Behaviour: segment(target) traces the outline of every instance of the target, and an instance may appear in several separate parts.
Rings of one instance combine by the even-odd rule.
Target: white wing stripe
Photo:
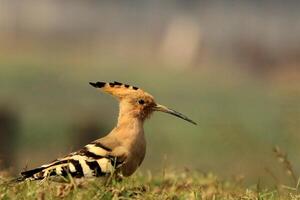
[[[100,147],[98,147],[93,144],[89,144],[87,145],[86,146],[87,150],[92,153],[100,156],[106,156],[108,152],[104,149]]]

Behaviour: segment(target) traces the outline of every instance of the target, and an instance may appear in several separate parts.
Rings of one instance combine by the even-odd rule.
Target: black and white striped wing
[[[66,176],[69,174],[73,177],[79,178],[82,177],[92,177],[105,176],[113,173],[116,168],[122,164],[118,162],[118,158],[110,156],[109,154],[112,150],[99,143],[94,143],[87,145],[82,149],[76,152],[70,154],[63,158],[55,160],[51,163],[42,166],[38,168],[27,171],[21,172],[22,176],[20,180],[26,180],[24,179],[34,180],[38,180],[43,179],[50,176]]]

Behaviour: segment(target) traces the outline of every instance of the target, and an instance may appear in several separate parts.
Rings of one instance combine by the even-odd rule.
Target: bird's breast
[[[144,134],[141,134],[139,138],[138,136],[134,141],[133,140],[129,147],[129,153],[127,158],[122,168],[122,174],[125,176],[129,176],[135,172],[136,170],[141,164],[144,159],[146,151],[146,142],[144,136]]]

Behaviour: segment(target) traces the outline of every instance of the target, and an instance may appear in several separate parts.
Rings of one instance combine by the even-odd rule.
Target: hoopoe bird
[[[65,157],[59,158],[50,163],[31,170],[21,172],[21,177],[17,180],[21,181],[26,180],[41,180],[50,177],[61,176],[65,177],[70,175],[75,178],[86,177],[95,177],[111,175],[113,173],[117,173],[121,176],[131,176],[141,164],[145,156],[146,148],[146,144],[143,126],[145,120],[155,111],[159,111],[171,114],[196,125],[196,123],[182,114],[167,107],[156,103],[152,95],[136,87],[116,82],[110,83],[103,82],[89,83],[94,87],[119,99],[119,113],[117,125],[109,134],[88,144],[78,151],[71,153]]]

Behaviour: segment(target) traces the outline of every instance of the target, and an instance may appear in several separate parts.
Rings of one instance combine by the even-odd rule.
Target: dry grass
[[[192,171],[186,170],[180,172],[168,170],[162,175],[157,175],[153,177],[151,173],[145,174],[137,174],[120,182],[113,182],[106,187],[100,179],[90,179],[86,180],[82,179],[63,183],[47,181],[39,182],[29,182],[7,184],[7,179],[0,179],[1,183],[0,190],[0,199],[76,199],[164,199],[242,199],[246,200],[288,199],[300,199],[297,187],[277,186],[278,187],[263,188],[258,184],[246,187],[241,184],[240,180],[232,181],[227,181],[221,180],[212,174],[204,174]]]
[[[162,173],[154,175],[149,172],[144,174],[138,173],[131,177],[119,181],[113,180],[108,184],[99,178],[89,179],[70,179],[63,182],[57,182],[48,180],[38,181],[26,181],[19,183],[9,181],[8,173],[4,172],[0,172],[0,199],[37,199],[41,200],[48,199],[133,199],[170,199],[174,200],[181,199],[224,199],[233,200],[237,199],[244,200],[261,200],[284,199],[289,199],[293,200],[300,199],[299,185],[299,181],[291,163],[288,159],[288,155],[276,146],[273,150],[274,154],[283,168],[287,175],[294,183],[292,186],[283,185],[276,179],[276,175],[269,171],[270,175],[274,177],[275,182],[274,186],[262,187],[260,183],[246,186],[243,182],[244,177],[238,177],[229,181],[223,180],[210,173],[206,174],[187,169],[179,171],[177,170],[163,169]]]

